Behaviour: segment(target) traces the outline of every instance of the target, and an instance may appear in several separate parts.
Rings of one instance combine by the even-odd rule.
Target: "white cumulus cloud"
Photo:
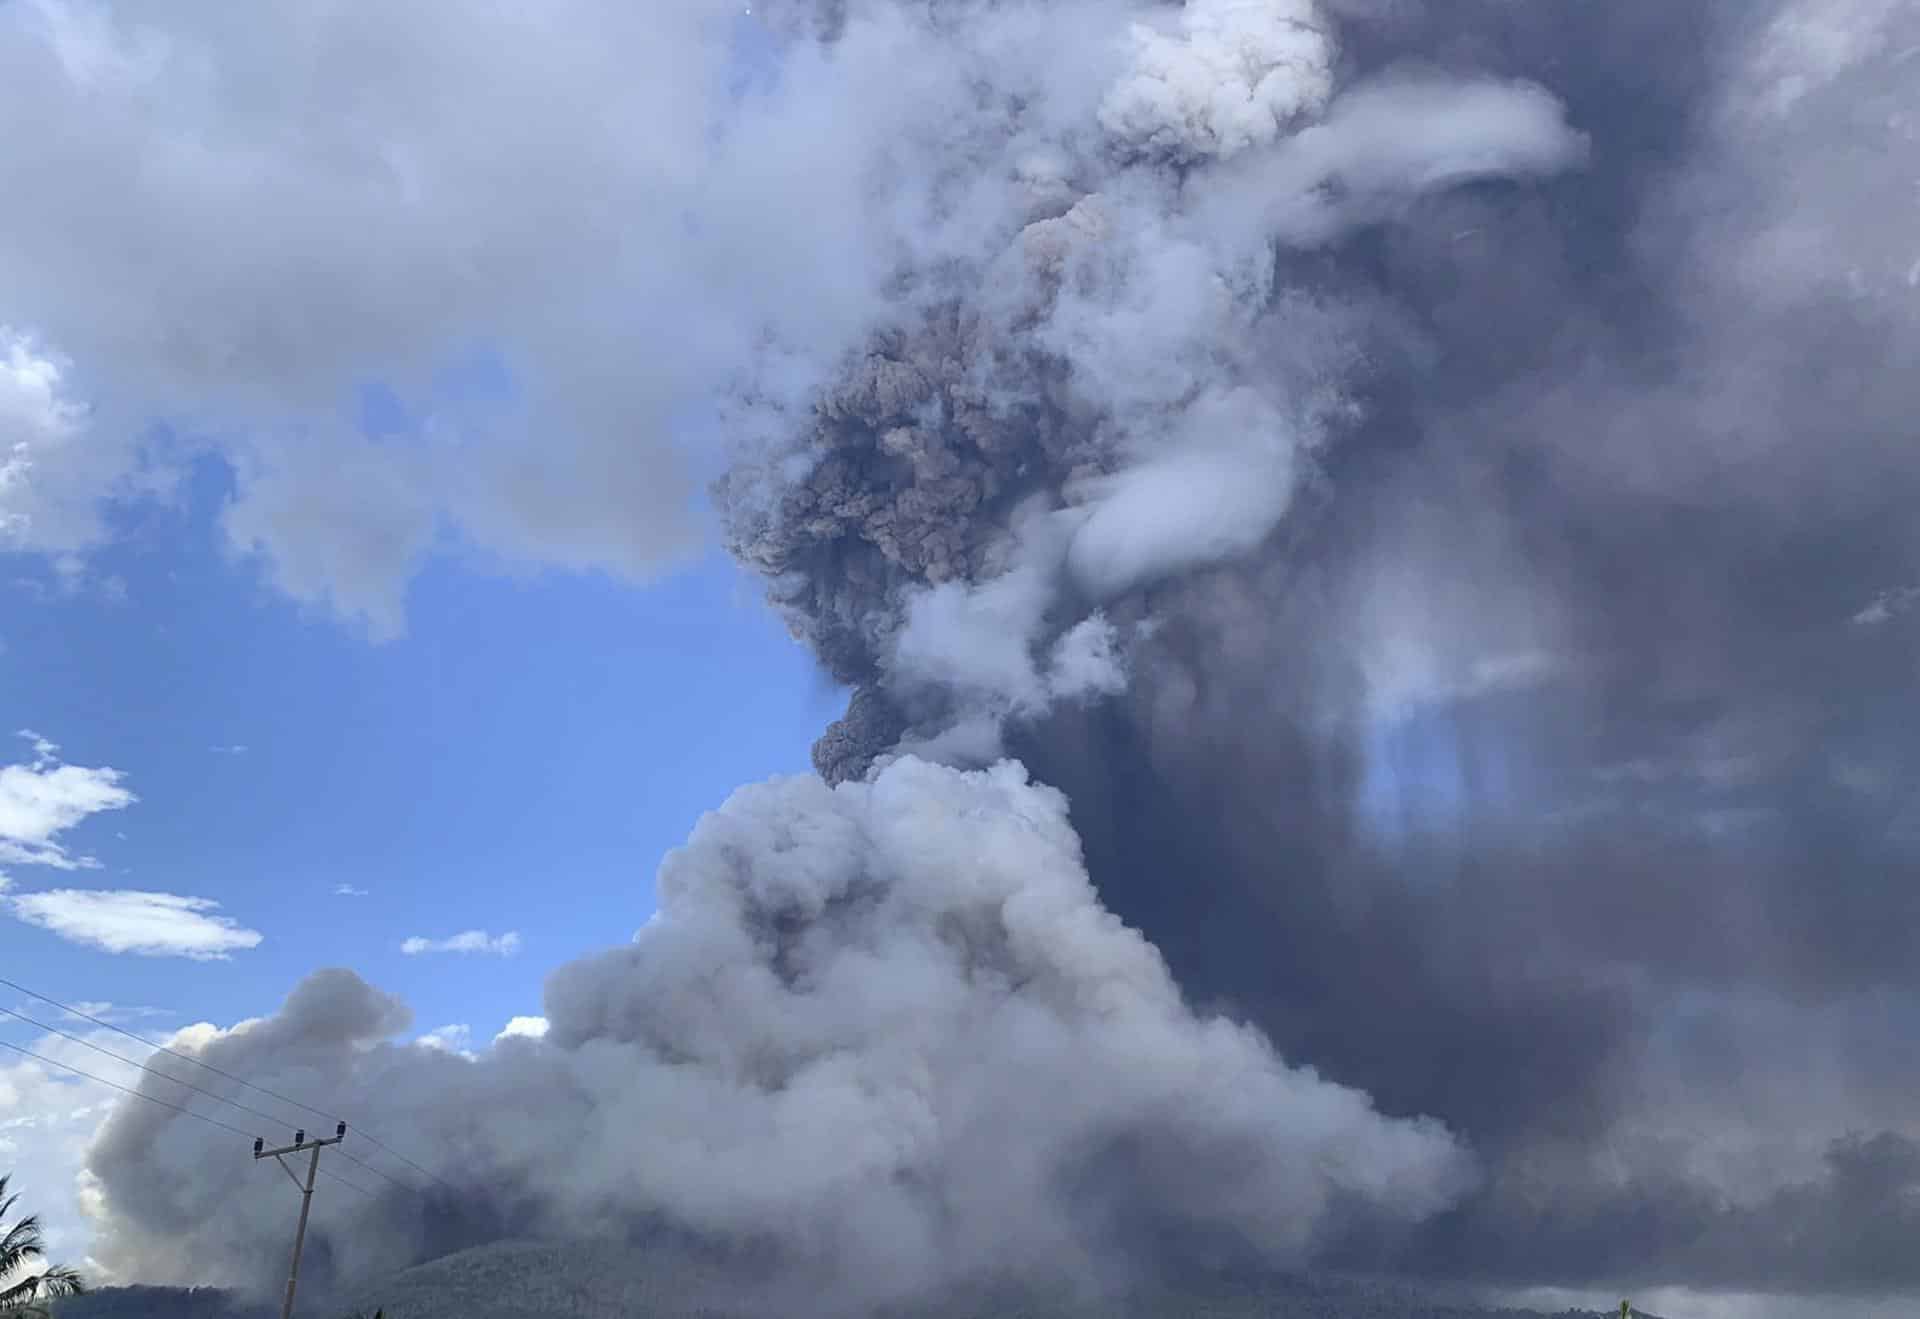
[[[512,1038],[542,1039],[546,1036],[550,1028],[550,1024],[547,1018],[540,1016],[513,1016],[505,1027],[494,1036],[495,1043]]]

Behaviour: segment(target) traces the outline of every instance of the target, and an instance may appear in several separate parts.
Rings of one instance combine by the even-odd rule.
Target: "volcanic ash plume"
[[[797,425],[734,470],[717,489],[737,556],[769,577],[772,598],[834,676],[860,688],[848,716],[819,742],[815,764],[831,779],[854,777],[898,744],[943,759],[985,764],[1001,753],[1001,727],[1122,686],[1142,589],[1254,550],[1280,525],[1323,448],[1356,411],[1348,390],[1362,352],[1357,315],[1345,302],[1282,279],[1281,256],[1391,215],[1425,192],[1478,179],[1546,175],[1577,163],[1584,148],[1550,96],[1528,83],[1391,72],[1344,89],[1337,85],[1332,21],[1306,0],[1197,0],[1178,10],[1095,6],[1077,16],[1119,26],[1098,79],[1014,63],[954,137],[959,167],[985,175],[966,200],[976,224],[965,245],[907,265],[886,326],[847,359]],[[938,35],[961,51],[994,52],[1036,20],[1031,13],[982,6],[947,12]],[[1106,612],[1115,604],[1135,617],[1130,631]],[[1087,36],[1048,33],[1083,49]]]
[[[384,1139],[460,1179],[463,1194],[521,1211],[517,1231],[595,1235],[661,1220],[710,1242],[769,1241],[802,1277],[827,1278],[839,1298],[879,1299],[987,1277],[1119,1279],[1128,1232],[1214,1230],[1275,1260],[1300,1260],[1320,1235],[1343,1222],[1417,1219],[1449,1203],[1470,1180],[1470,1160],[1437,1124],[1383,1119],[1364,1096],[1282,1063],[1254,1030],[1190,1011],[1153,948],[1098,904],[1060,797],[1010,764],[970,774],[903,758],[865,784],[793,779],[742,789],[661,867],[658,911],[629,947],[563,968],[549,985],[546,1039],[510,1041],[476,1061],[377,1041],[397,1027],[392,1003],[344,971],[306,981],[278,1016],[205,1043],[205,1060],[287,1093],[324,1090]],[[216,1132],[145,1104],[119,1111],[101,1138],[92,1165],[112,1188],[119,1261],[164,1272],[168,1263],[248,1279],[283,1246],[280,1185],[207,1174],[226,1165]],[[422,1200],[394,1192],[371,1215],[321,1217],[320,1257],[337,1277],[403,1261],[422,1247]]]
[[[757,1242],[794,1269],[870,1300],[993,1275],[1113,1280],[1115,1268],[1181,1267],[1172,1240],[1293,1264],[1346,1235],[1430,1217],[1471,1185],[1471,1160],[1443,1127],[1413,1112],[1383,1118],[1364,1094],[1283,1063],[1255,1029],[1191,1008],[1152,945],[1101,906],[1060,796],[1002,758],[1005,730],[1125,692],[1134,651],[1159,625],[1145,598],[1156,586],[1252,552],[1273,536],[1353,410],[1347,387],[1363,347],[1349,302],[1283,279],[1285,257],[1466,179],[1545,174],[1577,162],[1582,146],[1546,95],[1527,83],[1403,73],[1342,86],[1332,21],[1303,0],[1195,0],[1190,6],[866,6],[784,20],[811,34],[786,52],[790,95],[919,70],[927,102],[878,148],[869,176],[895,261],[871,336],[827,355],[830,370],[804,398],[766,374],[734,400],[746,450],[719,489],[732,545],[831,673],[859,690],[815,753],[824,776],[744,789],[661,868],[658,912],[627,949],[561,969],[549,984],[545,1041],[509,1040],[478,1060],[374,1043],[395,1028],[391,1004],[344,972],[306,982],[278,1017],[209,1043],[208,1059],[288,1093],[323,1094],[394,1144],[461,1178],[465,1208],[391,1200],[365,1231],[321,1225],[318,1276],[347,1277],[499,1233],[668,1230],[705,1242]],[[117,1113],[92,1161],[109,1194],[108,1257],[143,1275],[258,1276],[268,1184],[236,1185],[161,1113]]]
[[[756,9],[780,44],[713,141],[728,180],[765,177],[769,213],[839,216],[866,249],[819,335],[769,278],[767,326],[725,403],[740,451],[716,490],[729,546],[851,702],[814,750],[820,777],[744,789],[661,868],[658,913],[629,947],[553,975],[545,1041],[509,1040],[476,1059],[376,1043],[396,1028],[391,1004],[343,972],[306,982],[277,1017],[206,1044],[219,1066],[330,1103],[461,1183],[461,1196],[384,1202],[361,1227],[322,1220],[318,1275],[348,1276],[502,1234],[599,1230],[751,1245],[834,1293],[895,1296],[996,1270],[1101,1277],[1119,1255],[1145,1270],[1310,1259],[1496,1284],[1650,1281],[1779,1290],[1880,1291],[1920,1285],[1912,1252],[1920,903],[1911,709],[1920,478],[1911,206],[1920,25],[1910,4],[1351,0],[774,2]],[[129,1108],[115,1114],[92,1160],[106,1192],[108,1257],[154,1276],[254,1276],[280,1245],[255,1235],[274,1187],[206,1154],[200,1128]],[[790,168],[803,139],[833,167]]]

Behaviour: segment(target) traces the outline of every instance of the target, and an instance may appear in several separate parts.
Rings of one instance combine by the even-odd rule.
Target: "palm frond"
[[[49,1298],[84,1294],[86,1289],[83,1280],[77,1272],[69,1268],[57,1266],[38,1274],[30,1276],[0,1290],[0,1315],[9,1314],[26,1303],[41,1298]]]
[[[42,1241],[38,1216],[30,1216],[14,1224],[0,1239],[0,1278],[8,1277],[42,1255]]]
[[[30,1215],[11,1226],[0,1239],[0,1252],[11,1250],[20,1250],[30,1252],[37,1250],[40,1242],[40,1223],[37,1215]]]
[[[63,1266],[51,1266],[36,1274],[20,1278],[0,1287],[0,1316],[44,1316],[49,1312],[42,1301],[81,1294],[85,1289],[81,1276],[73,1269]],[[42,1256],[44,1245],[38,1215],[30,1215],[12,1224],[0,1237],[0,1283],[23,1271],[26,1265]],[[0,1221],[4,1220],[18,1202],[18,1194],[8,1194],[10,1175],[0,1175]]]
[[[76,1296],[86,1293],[86,1285],[81,1275],[69,1266],[51,1266],[40,1275],[40,1294],[44,1297]]]

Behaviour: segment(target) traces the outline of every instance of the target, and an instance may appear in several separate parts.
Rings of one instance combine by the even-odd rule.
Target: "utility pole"
[[[253,1149],[254,1159],[274,1158],[302,1193],[302,1201],[289,1275],[280,1319],[291,1319],[300,1264],[312,1195],[314,1191],[321,1149],[326,1146],[340,1143],[346,1134],[347,1124],[341,1120],[333,1137],[308,1140],[303,1129],[296,1131],[293,1144],[273,1150],[265,1150],[263,1139],[255,1138]],[[311,1149],[311,1156],[304,1185],[285,1161],[282,1156]]]

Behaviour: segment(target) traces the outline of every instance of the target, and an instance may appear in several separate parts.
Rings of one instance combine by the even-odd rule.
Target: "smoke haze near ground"
[[[1388,0],[890,4],[768,5],[785,47],[770,98],[846,151],[870,242],[873,296],[823,340],[790,317],[755,340],[727,395],[737,458],[716,490],[729,544],[853,704],[815,749],[822,777],[745,789],[661,870],[661,914],[630,947],[555,973],[545,1041],[510,1040],[479,1061],[381,1045],[398,1008],[343,973],[315,978],[273,1020],[207,1045],[211,1060],[289,1092],[327,1094],[393,1142],[477,1171],[460,1201],[381,1205],[375,1231],[322,1235],[318,1268],[344,1276],[511,1230],[615,1223],[789,1251],[827,1288],[859,1276],[882,1295],[952,1281],[987,1262],[1084,1273],[1308,1261],[1508,1287],[1641,1283],[1748,1292],[1866,1294],[1920,1290],[1917,810],[1913,741],[1920,250],[1914,222],[1920,11],[1896,0],[1771,5]],[[96,1146],[111,1256],[141,1277],[256,1266],[233,1185],[125,1109]],[[849,90],[879,88],[899,112],[881,133]]]

